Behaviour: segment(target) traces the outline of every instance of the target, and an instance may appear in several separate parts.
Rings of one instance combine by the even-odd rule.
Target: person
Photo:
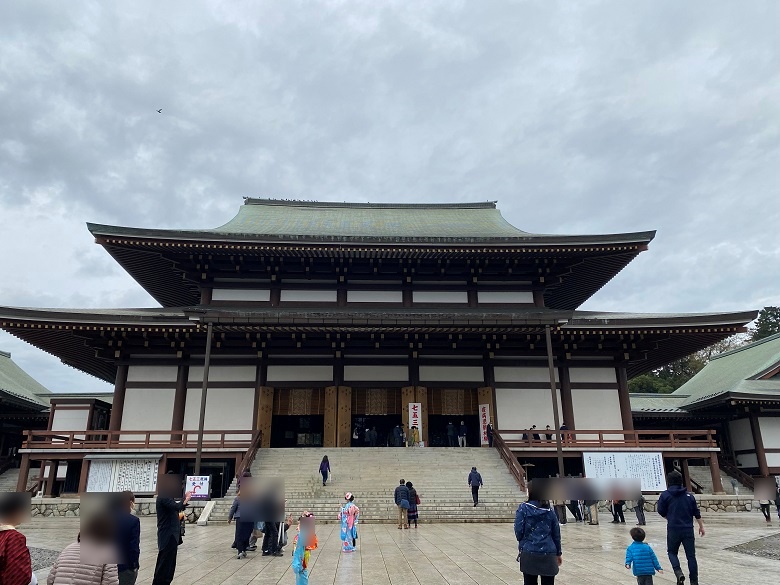
[[[65,547],[50,570],[47,580],[47,585],[70,585],[76,583],[80,585],[118,585],[119,581],[116,561],[115,538],[115,523],[103,515],[86,521],[82,517],[82,530],[77,537],[77,541]]]
[[[366,428],[363,434],[363,446],[365,447],[369,447],[370,445],[370,429]]]
[[[551,429],[549,424],[547,425],[546,426],[546,431],[545,436],[547,441],[552,441],[553,436],[552,429]]]
[[[488,445],[491,449],[493,446],[493,428],[491,423],[488,423],[486,427],[486,432],[488,443]]]
[[[459,447],[467,447],[467,428],[464,421],[461,421],[458,431],[458,443]]]
[[[353,552],[356,550],[357,530],[357,526],[359,518],[360,510],[354,503],[354,495],[350,492],[346,492],[345,497],[346,502],[342,507],[338,515],[341,525],[341,530],[342,552]]]
[[[23,493],[5,493],[0,496],[0,582],[4,585],[28,585],[33,578],[31,556],[26,543],[26,537],[15,528],[25,521],[28,515],[30,501],[29,494]]]
[[[776,509],[778,517],[778,520],[780,520],[780,486],[779,486],[776,491],[774,502]]]
[[[580,504],[579,500],[570,500],[566,506],[574,517],[576,522],[582,522],[583,518],[582,513],[580,508]]]
[[[633,541],[626,549],[625,564],[626,569],[632,569],[633,575],[636,576],[638,585],[653,585],[653,576],[657,570],[661,574],[664,574],[654,550],[648,544],[644,542],[646,535],[645,531],[640,528],[636,527],[629,530]]]
[[[731,478],[730,483],[731,483],[734,494],[738,496],[739,495],[738,484],[738,483],[735,478]]]
[[[407,444],[407,433],[405,427],[406,426],[402,423],[400,426],[401,432],[400,438],[399,447],[405,447]]]
[[[230,508],[228,518],[228,524],[232,523],[235,519],[236,523],[234,541],[234,547],[237,551],[237,559],[246,558],[246,553],[249,548],[249,545],[255,523],[247,518],[244,522],[241,518],[241,492],[239,490]]]
[[[688,492],[684,486],[682,474],[675,470],[667,475],[667,490],[661,493],[657,505],[657,513],[667,520],[667,549],[669,560],[677,580],[677,585],[682,585],[684,581],[684,576],[678,556],[680,544],[684,548],[687,560],[690,579],[690,585],[698,585],[698,566],[695,553],[695,539],[693,527],[693,519],[697,519],[699,535],[703,537],[705,533],[704,525],[699,508],[693,495]]]
[[[613,499],[611,502],[612,513],[613,519],[612,523],[625,523],[624,511],[623,508],[625,504],[624,500]]]
[[[418,509],[417,507],[420,502],[416,489],[413,487],[413,483],[409,481],[405,484],[408,489],[409,495],[409,507],[407,511],[407,520],[410,527],[414,521],[414,528],[417,529],[418,525]]]
[[[172,473],[161,477],[156,506],[158,552],[152,585],[170,585],[175,574],[178,546],[183,543],[181,533],[181,519],[179,514],[187,508],[192,494],[188,491],[180,502],[175,496],[181,493],[181,487],[180,478]]]
[[[455,447],[457,444],[457,432],[456,428],[452,422],[450,421],[447,426],[447,430],[448,444],[449,447]]]
[[[262,544],[262,556],[270,556],[281,557],[283,554],[280,549],[280,538],[279,529],[284,520],[284,509],[285,505],[281,495],[282,491],[280,486],[268,486],[266,490],[262,495],[260,499],[260,508],[259,512],[264,524],[264,536]]]
[[[400,479],[400,485],[396,487],[394,493],[394,502],[397,507],[398,529],[408,529],[409,527],[407,515],[407,511],[410,505],[409,498],[409,492],[404,479]]]
[[[585,505],[588,509],[589,521],[589,525],[599,525],[598,514],[598,508],[599,500],[589,499],[591,500],[585,500]]]
[[[771,511],[770,507],[771,501],[768,499],[760,499],[759,502],[760,509],[764,517],[767,524],[771,526]]]
[[[396,425],[393,430],[393,447],[402,447],[402,440],[403,432],[400,425]]]
[[[377,427],[372,427],[371,431],[370,432],[370,445],[371,447],[375,447],[377,446],[378,434],[376,428]]]
[[[566,442],[569,438],[569,436],[564,432],[569,430],[567,424],[564,422],[560,427],[561,434],[561,438],[562,442]]]
[[[135,499],[132,491],[122,491],[118,497],[117,507],[116,530],[117,551],[119,558],[119,562],[117,566],[119,585],[134,585],[138,575],[140,551],[140,519],[132,513],[135,507]]]
[[[567,524],[566,505],[566,501],[561,499],[559,500],[554,500],[553,505],[554,510],[559,521],[559,524],[563,525]]]
[[[316,538],[314,526],[314,515],[309,512],[304,512],[299,521],[299,532],[295,539],[292,566],[293,572],[296,577],[295,585],[308,585],[310,551],[317,548]]]
[[[323,458],[319,467],[319,472],[322,477],[322,482],[323,486],[325,486],[331,471],[328,457],[326,454]]]
[[[544,498],[546,484],[542,479],[530,480],[528,487],[528,501],[523,503],[518,507],[514,524],[514,529],[519,551],[518,557],[524,585],[538,585],[541,576],[541,585],[554,585],[555,578],[563,561],[562,556],[560,525],[554,512],[550,507],[549,501]]]
[[[468,476],[467,483],[471,488],[472,493],[473,505],[475,508],[478,504],[479,498],[479,488],[483,485],[483,481],[480,473],[478,472],[476,467],[472,467],[471,471]]]
[[[409,447],[416,447],[419,443],[420,438],[419,435],[419,430],[416,426],[412,426],[410,432],[410,436]]]
[[[640,490],[640,492],[635,502],[635,512],[637,519],[637,525],[642,526],[646,525],[646,520],[644,511],[644,507],[646,500]]]
[[[531,435],[533,440],[536,441],[541,441],[540,436],[538,432],[536,431],[537,427],[536,425],[532,425],[531,429],[532,433]]]

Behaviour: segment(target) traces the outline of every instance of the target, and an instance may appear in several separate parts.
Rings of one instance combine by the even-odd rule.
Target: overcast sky
[[[553,233],[603,233],[658,229],[652,246],[582,308],[598,310],[698,312],[756,309],[780,302],[780,34],[780,3],[774,0],[561,2],[405,1],[102,2],[7,0],[0,3],[0,305],[43,307],[105,307],[154,306],[154,301],[93,242],[84,222],[167,228],[211,228],[230,220],[246,196],[370,202],[440,202],[497,200],[506,218],[522,230]],[[0,345],[24,368],[53,391],[109,390],[108,386],[1,332]]]

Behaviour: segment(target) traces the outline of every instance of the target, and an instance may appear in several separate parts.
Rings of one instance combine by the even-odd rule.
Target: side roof
[[[34,407],[38,407],[42,410],[48,407],[50,398],[52,393],[15,363],[12,359],[9,352],[0,351],[0,392],[5,393]]]
[[[673,393],[689,396],[682,405],[686,407],[713,399],[728,393],[760,395],[773,394],[780,398],[780,377],[761,379],[765,375],[770,374],[774,368],[780,366],[780,333],[758,341],[715,356],[700,372]]]

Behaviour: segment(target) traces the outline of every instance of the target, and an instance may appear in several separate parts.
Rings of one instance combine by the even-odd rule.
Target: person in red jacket
[[[29,512],[30,503],[29,494],[21,493],[8,493],[0,496],[0,582],[4,585],[29,585],[33,577],[30,553],[27,547],[25,536],[15,529],[26,519]]]

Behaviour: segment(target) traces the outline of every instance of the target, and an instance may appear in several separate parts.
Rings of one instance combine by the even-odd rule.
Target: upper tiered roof
[[[8,352],[0,351],[0,404],[11,400],[18,407],[38,411],[48,408],[49,402],[47,398],[51,393],[48,389],[39,383],[15,363]]]

